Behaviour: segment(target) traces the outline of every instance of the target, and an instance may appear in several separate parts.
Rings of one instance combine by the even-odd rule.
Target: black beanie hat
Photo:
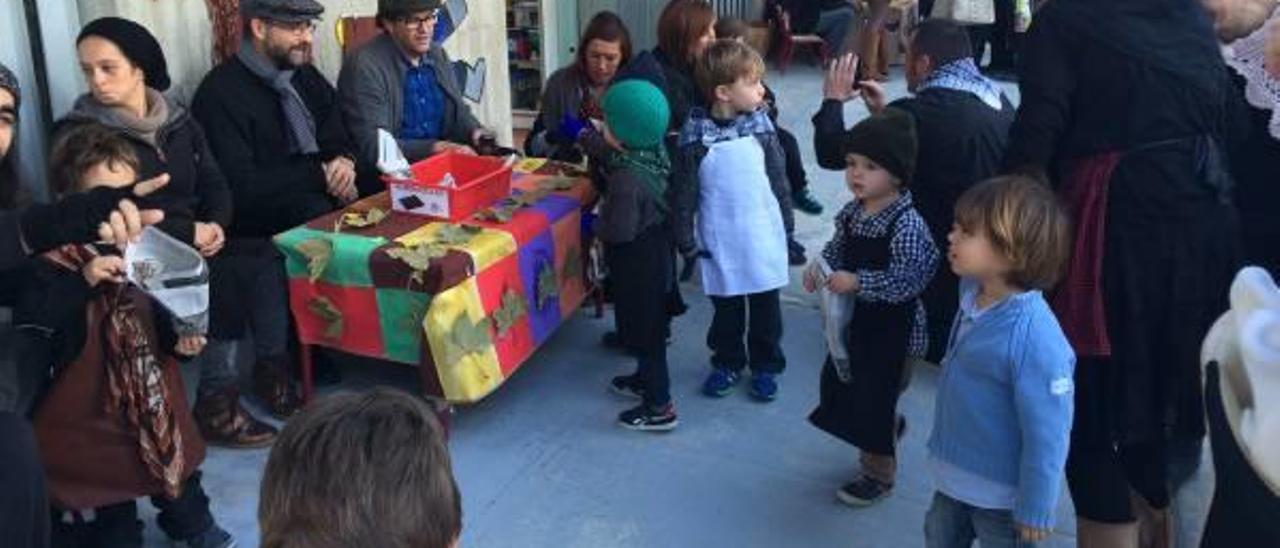
[[[865,119],[846,132],[844,140],[844,151],[846,155],[853,153],[863,155],[883,167],[900,180],[903,185],[908,185],[914,176],[918,146],[915,119],[908,113],[896,108],[887,108],[881,113],[873,115]]]
[[[144,72],[146,86],[162,92],[168,90],[171,84],[164,54],[157,40],[147,29],[135,22],[117,17],[104,17],[92,21],[83,28],[77,39],[77,45],[87,37],[98,36],[115,44],[127,58]]]

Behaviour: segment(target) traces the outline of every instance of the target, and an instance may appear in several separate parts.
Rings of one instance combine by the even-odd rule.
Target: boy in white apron
[[[752,48],[734,40],[720,40],[709,46],[695,67],[695,79],[710,104],[709,110],[694,109],[682,130],[674,167],[672,196],[676,245],[686,261],[698,259],[704,291],[711,299],[716,311],[707,336],[713,370],[702,387],[707,396],[724,397],[733,391],[745,367],[752,369],[751,395],[764,402],[777,397],[776,377],[786,366],[780,343],[782,332],[779,289],[789,283],[787,239],[792,227],[790,192],[785,172],[785,159],[775,129],[764,110],[763,61]]]

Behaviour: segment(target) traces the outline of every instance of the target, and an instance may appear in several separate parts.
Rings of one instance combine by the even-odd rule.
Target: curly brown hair
[[[51,194],[56,197],[76,192],[85,185],[84,176],[94,167],[105,163],[112,168],[122,165],[127,166],[135,172],[139,171],[139,159],[132,144],[117,131],[96,122],[83,122],[60,132],[52,146],[49,159],[48,183]]]

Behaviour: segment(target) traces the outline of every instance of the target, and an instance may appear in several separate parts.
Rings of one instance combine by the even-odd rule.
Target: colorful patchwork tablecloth
[[[354,354],[420,366],[425,392],[455,403],[475,402],[492,392],[524,362],[584,300],[582,211],[597,198],[588,178],[563,176],[563,166],[534,160],[517,165],[512,181],[512,204],[488,220],[467,220],[457,224],[391,211],[387,193],[376,195],[274,237],[286,258],[291,308],[302,344],[330,347]]]

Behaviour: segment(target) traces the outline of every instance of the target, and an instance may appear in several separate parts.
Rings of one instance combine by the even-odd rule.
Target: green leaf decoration
[[[446,246],[464,246],[472,240],[475,236],[481,232],[481,227],[456,224],[447,224],[439,229],[435,234],[433,240],[435,243]]]
[[[503,337],[518,321],[526,312],[524,300],[519,294],[512,289],[508,288],[503,294],[499,308],[492,313],[493,320],[496,326],[498,336]]]
[[[400,327],[405,330],[421,334],[423,320],[427,312],[430,302],[430,296],[421,293],[411,292],[405,296],[410,301],[409,312],[400,320]]]
[[[565,263],[563,267],[563,279],[568,280],[572,280],[580,278],[582,274],[582,261],[580,247],[570,247],[566,250],[565,259]]]
[[[429,269],[431,260],[447,255],[447,250],[432,244],[423,244],[409,247],[404,246],[387,248],[384,252],[392,258],[402,261],[417,273],[425,272]]]
[[[569,177],[557,176],[543,178],[538,183],[538,188],[550,191],[565,191],[573,189],[578,183],[577,179]]]
[[[547,306],[547,301],[555,297],[559,294],[559,284],[553,267],[551,261],[545,261],[539,270],[537,282],[537,303],[539,309],[543,309]]]
[[[343,227],[358,228],[364,228],[376,226],[388,217],[388,214],[380,208],[374,207],[363,213],[357,212],[347,212],[338,217],[338,221],[335,225],[334,232],[339,232]]]
[[[344,320],[342,311],[329,299],[324,296],[315,296],[307,304],[308,310],[319,317],[323,321],[327,324],[323,333],[324,337],[336,340],[340,338],[344,329]]]
[[[445,341],[444,350],[445,360],[448,364],[455,365],[468,354],[479,354],[488,350],[492,345],[491,334],[491,323],[487,318],[477,322],[472,322],[464,313],[455,320]]]
[[[298,243],[295,248],[298,252],[302,254],[307,258],[309,275],[310,281],[314,283],[320,278],[332,258],[333,252],[333,245],[329,240],[322,238],[311,238]]]

